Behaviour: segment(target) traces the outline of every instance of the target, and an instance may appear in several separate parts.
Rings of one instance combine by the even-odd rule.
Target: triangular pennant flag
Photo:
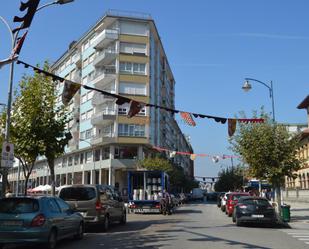
[[[18,40],[13,50],[12,51],[11,57],[14,58],[17,54],[18,56],[22,47],[26,36],[28,32],[27,30],[23,35],[22,37],[18,38]]]
[[[229,136],[233,136],[234,132],[235,134],[236,126],[236,119],[228,119],[228,134]]]
[[[176,151],[171,151],[169,155],[170,157],[171,158],[175,157],[176,153]]]
[[[186,112],[180,112],[180,114],[182,118],[188,125],[192,126],[196,126],[196,124],[192,117],[190,113]]]
[[[143,105],[139,102],[132,100],[131,99],[131,103],[130,108],[128,114],[128,118],[130,118],[134,116],[139,113],[141,109],[142,109],[144,105]]]
[[[192,161],[196,159],[196,154],[192,154],[191,153],[190,158]]]
[[[226,118],[214,117],[214,120],[217,122],[222,122],[220,123],[225,124],[227,120]]]
[[[213,162],[216,163],[219,161],[220,157],[218,156],[213,156],[212,159]]]
[[[116,104],[119,105],[123,105],[125,103],[130,103],[130,99],[123,97],[119,96],[117,99]]]
[[[79,89],[80,89],[81,85],[82,84],[75,83],[71,81],[67,80],[64,81],[64,86],[62,94],[62,102],[65,106],[68,105],[68,104]]]

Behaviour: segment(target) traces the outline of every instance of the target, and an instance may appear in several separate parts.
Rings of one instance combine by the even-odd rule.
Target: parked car
[[[239,198],[238,203],[235,207],[233,214],[233,222],[235,222],[238,227],[244,223],[267,223],[273,226],[277,221],[277,217],[274,209],[269,201],[265,197],[249,196]]]
[[[3,248],[7,244],[41,243],[45,244],[44,248],[52,249],[56,247],[57,241],[64,238],[73,236],[77,239],[82,239],[84,231],[84,219],[80,214],[76,212],[64,201],[58,197],[42,196],[37,196],[35,197],[13,197],[0,199],[0,248]]]
[[[237,205],[238,201],[239,198],[245,196],[249,196],[249,193],[245,192],[231,192],[229,196],[226,203],[226,213],[229,217],[232,216],[235,205]]]
[[[221,200],[225,194],[225,192],[220,192],[217,197],[217,205],[220,209],[221,205]]]
[[[210,192],[206,194],[206,197],[207,201],[217,201],[218,195],[220,193],[216,192]]]
[[[232,192],[229,192],[225,193],[223,197],[221,199],[221,211],[224,212],[225,212],[226,206],[226,202],[229,196],[229,194]]]
[[[126,224],[126,209],[124,203],[122,199],[112,186],[106,185],[84,185],[69,185],[63,186],[59,189],[58,196],[67,202],[75,207],[77,211],[81,213],[84,218],[86,226],[93,225],[103,225],[104,231],[108,230],[110,223],[116,221],[122,224]]]

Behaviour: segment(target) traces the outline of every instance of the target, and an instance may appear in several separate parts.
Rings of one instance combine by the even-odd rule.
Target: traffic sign
[[[14,145],[11,143],[4,142],[2,146],[1,161],[1,167],[6,168],[11,168],[13,166],[14,158]]]

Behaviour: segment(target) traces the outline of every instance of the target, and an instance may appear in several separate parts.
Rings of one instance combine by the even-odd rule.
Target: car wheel
[[[104,220],[103,229],[105,232],[109,229],[109,225],[110,221],[109,222],[109,217],[110,216],[106,215]]]
[[[55,229],[52,229],[48,237],[48,240],[46,246],[47,249],[54,249],[56,248],[57,240],[57,233]]]
[[[225,210],[224,206],[221,205],[221,211],[224,212]]]
[[[125,223],[126,225],[127,220],[127,216],[125,211],[121,217],[120,224],[124,225]]]
[[[84,235],[84,224],[81,222],[79,225],[76,235],[73,237],[78,240],[79,240],[83,239]]]
[[[236,216],[236,220],[235,221],[237,226],[241,226],[242,224]]]

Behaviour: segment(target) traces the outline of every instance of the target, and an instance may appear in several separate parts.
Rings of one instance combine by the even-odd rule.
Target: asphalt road
[[[170,248],[185,249],[214,248],[218,249],[225,248],[248,248],[269,249],[273,248],[278,249],[294,249],[309,248],[309,230],[304,230],[290,229],[277,227],[273,228],[257,226],[243,227],[239,227],[235,226],[231,219],[221,212],[215,204],[209,203],[186,204],[186,205],[178,208],[174,214],[169,216],[157,215],[128,214],[128,223],[124,226],[114,224],[107,233],[94,229],[88,230],[83,240],[79,241],[65,240],[58,243],[58,249],[115,249],[124,249],[143,248],[147,249]]]

